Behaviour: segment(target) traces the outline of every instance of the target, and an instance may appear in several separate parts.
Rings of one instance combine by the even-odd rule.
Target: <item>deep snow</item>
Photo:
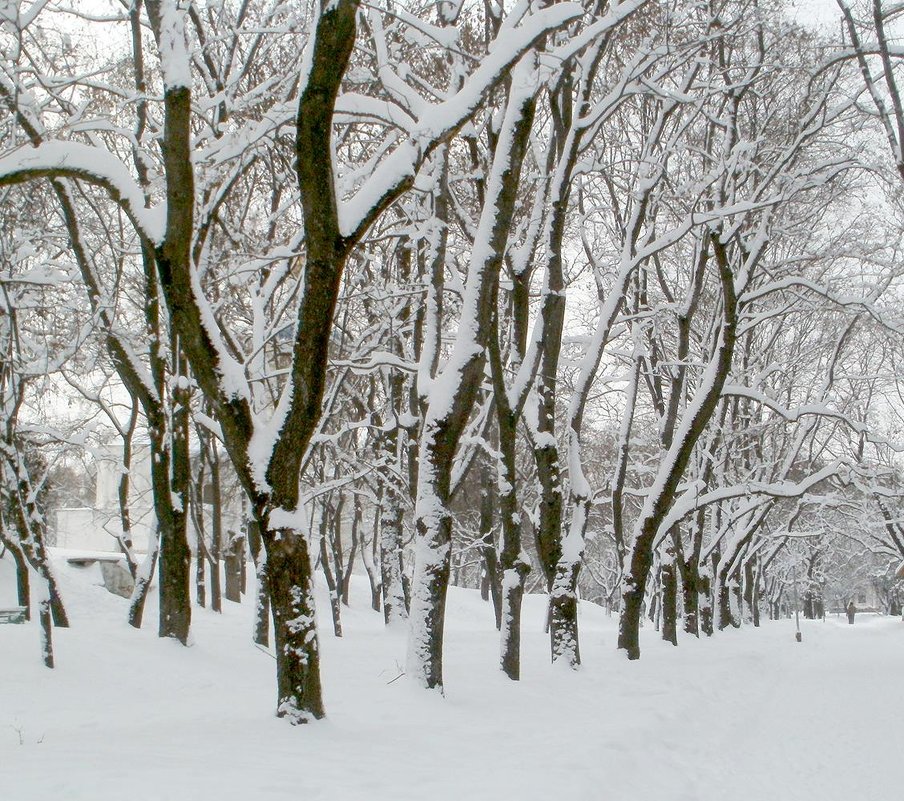
[[[654,631],[644,632],[642,660],[631,664],[615,652],[615,621],[590,604],[581,607],[583,669],[575,673],[548,665],[542,596],[526,598],[522,682],[510,683],[495,668],[498,646],[490,609],[475,592],[452,589],[449,597],[444,698],[398,678],[405,653],[405,630],[384,631],[381,616],[368,608],[366,583],[355,584],[351,609],[343,609],[345,638],[335,640],[321,614],[326,721],[296,729],[275,718],[274,660],[250,643],[252,604],[226,604],[222,616],[196,608],[192,648],[155,638],[156,606],[148,607],[145,630],[137,633],[124,623],[126,602],[102,589],[97,567],[78,569],[55,563],[72,619],[71,630],[55,630],[56,670],[41,667],[36,626],[0,625],[0,798],[4,801],[163,801],[289,799],[351,801],[568,799],[663,801],[875,801],[899,796],[904,696],[904,623],[861,614],[853,628],[840,619],[803,623],[804,643],[796,644],[791,621],[726,632],[710,640],[684,640],[677,649],[659,642]],[[0,607],[14,602],[12,563],[0,559]]]

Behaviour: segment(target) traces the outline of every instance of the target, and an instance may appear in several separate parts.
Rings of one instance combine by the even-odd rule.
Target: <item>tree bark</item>
[[[263,539],[266,550],[266,573],[274,629],[278,690],[277,715],[296,725],[324,717],[319,668],[319,652],[313,594],[313,579],[307,545],[303,534],[295,530],[281,527],[267,530]]]
[[[662,623],[661,632],[663,640],[677,646],[677,619],[678,579],[675,561],[675,552],[674,547],[671,543],[665,549],[660,568],[660,578],[662,613]]]
[[[265,648],[269,647],[270,605],[266,563],[267,559],[260,533],[260,523],[256,520],[248,520],[248,533],[249,547],[255,567],[257,586],[255,605],[254,627],[252,636],[253,642]]]
[[[172,424],[169,433],[169,448],[166,443],[167,429],[165,420],[152,420],[150,434],[152,446],[151,473],[160,534],[160,548],[158,561],[159,621],[159,636],[175,638],[185,645],[188,641],[191,618],[190,583],[191,552],[187,537],[189,481],[190,471],[188,434],[189,414],[189,395],[184,358],[175,349],[174,358],[176,364],[175,375],[186,378],[185,383],[177,382],[172,392]]]
[[[225,599],[235,603],[241,603],[242,585],[242,572],[245,550],[245,543],[243,535],[239,532],[227,531],[227,546],[224,552],[225,582]]]
[[[389,626],[407,619],[407,606],[403,584],[402,553],[403,513],[398,499],[392,491],[387,491],[384,495],[384,507],[381,514],[380,543],[380,560],[384,622]]]
[[[152,577],[155,571],[159,552],[159,523],[149,544],[149,551],[138,571],[130,601],[128,619],[129,625],[135,628],[140,628],[142,624],[145,604],[150,589]]]

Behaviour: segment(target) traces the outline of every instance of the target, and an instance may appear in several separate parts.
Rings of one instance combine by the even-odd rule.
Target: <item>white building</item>
[[[122,532],[118,495],[121,472],[121,454],[118,441],[114,441],[107,448],[96,453],[96,483],[94,504],[90,507],[57,509],[53,522],[54,544],[58,547],[68,549],[119,553],[117,538]],[[136,552],[145,553],[156,526],[150,470],[150,448],[146,445],[136,444],[133,451],[130,478],[129,506],[133,547]],[[242,524],[240,493],[224,489],[223,528],[224,537],[230,530],[237,530]],[[211,533],[210,505],[205,503],[205,533],[208,541]],[[194,527],[189,523],[189,539],[194,541]],[[232,474],[223,464],[224,477]]]

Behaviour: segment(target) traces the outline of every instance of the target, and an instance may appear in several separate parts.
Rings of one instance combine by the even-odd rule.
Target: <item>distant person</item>
[[[849,624],[853,625],[856,612],[856,608],[854,602],[851,600],[847,607],[847,615]]]

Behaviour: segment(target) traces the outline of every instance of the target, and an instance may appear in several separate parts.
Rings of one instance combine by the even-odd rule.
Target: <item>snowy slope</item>
[[[547,664],[542,597],[526,598],[523,681],[514,685],[495,670],[497,643],[490,610],[473,591],[450,591],[446,659],[447,697],[421,690],[399,675],[405,652],[404,631],[385,632],[379,615],[367,609],[367,587],[356,584],[352,608],[344,610],[345,639],[322,633],[327,721],[295,729],[272,716],[275,695],[273,659],[250,644],[250,604],[227,605],[223,616],[196,609],[193,647],[186,649],[153,636],[156,608],[147,609],[147,629],[137,633],[124,623],[125,601],[103,591],[98,570],[57,566],[74,627],[56,631],[57,670],[41,668],[35,626],[0,626],[0,799],[19,801],[102,801],[125,798],[141,801],[328,799],[332,801],[432,799],[610,799],[774,801],[879,801],[899,793],[900,711],[904,706],[904,624],[862,616],[852,628],[835,620],[805,625],[803,644],[794,643],[792,624],[784,622],[726,633],[711,640],[666,647],[647,631],[643,660],[631,664],[615,653],[615,622],[590,604],[582,607],[583,669],[576,674]],[[0,559],[0,606],[12,603],[12,564]]]

